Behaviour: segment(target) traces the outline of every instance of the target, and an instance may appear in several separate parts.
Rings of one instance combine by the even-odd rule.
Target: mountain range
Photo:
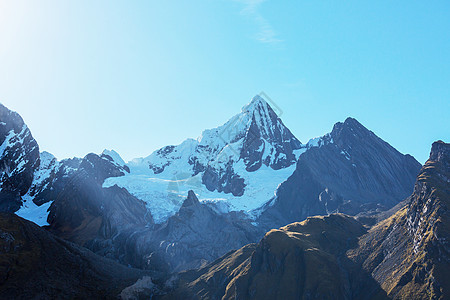
[[[190,298],[226,299],[230,298],[341,299],[427,297],[444,299],[448,294],[448,282],[447,205],[449,194],[449,145],[443,142],[434,142],[429,160],[423,167],[411,156],[399,152],[353,118],[335,124],[330,133],[303,144],[294,136],[263,97],[257,95],[223,126],[204,131],[198,139],[188,139],[179,145],[164,147],[143,158],[138,158],[126,163],[115,150],[59,161],[48,152],[39,152],[39,145],[19,115],[0,105],[0,207],[2,224],[0,244],[6,250],[0,253],[6,271],[25,279],[24,270],[16,268],[10,257],[22,257],[30,247],[42,253],[36,259],[44,261],[48,258],[42,243],[22,236],[25,227],[28,235],[53,240],[52,253],[72,253],[66,258],[52,263],[56,273],[64,273],[64,265],[73,255],[85,261],[98,260],[81,271],[98,274],[87,280],[98,287],[77,293],[75,286],[67,286],[69,298],[95,294],[110,298],[112,294],[126,299],[135,297]],[[0,295],[21,296],[13,293],[14,282],[7,275],[0,284]],[[129,271],[114,272],[100,280],[98,275],[110,268],[121,270],[127,265]],[[26,295],[47,284],[41,279]],[[44,289],[43,295],[56,295],[55,289]],[[25,264],[39,269],[35,259]],[[113,287],[110,283],[120,279],[123,283]]]
[[[433,144],[430,157],[419,173],[412,193],[401,208],[393,215],[378,222],[373,227],[365,226],[355,218],[342,214],[308,217],[305,221],[292,223],[284,227],[271,230],[256,244],[249,244],[238,250],[232,251],[219,259],[199,269],[179,273],[168,293],[163,298],[169,299],[173,298],[180,299],[187,297],[211,299],[448,299],[450,295],[449,273],[450,269],[449,227],[450,181],[450,145],[440,141]]]

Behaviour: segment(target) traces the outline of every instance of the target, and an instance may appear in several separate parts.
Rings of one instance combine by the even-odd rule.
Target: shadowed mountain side
[[[221,214],[216,212],[208,206],[200,203],[194,193],[190,191],[179,212],[162,224],[158,224],[150,228],[136,228],[123,231],[109,242],[108,246],[118,250],[117,255],[123,261],[141,268],[154,268],[168,272],[178,271],[200,267],[226,253],[231,249],[237,249],[246,244],[257,241],[264,234],[262,230],[252,225],[250,221],[235,213]],[[95,249],[100,245],[93,245],[89,247]]]
[[[277,189],[275,200],[268,204],[258,221],[268,228],[275,228],[292,222],[303,220],[310,215],[321,215],[336,212],[340,212],[353,215],[363,212],[377,212],[391,208],[411,194],[415,179],[421,166],[411,155],[403,155],[352,118],[348,118],[344,123],[337,123],[330,134],[324,136],[317,141],[318,146],[311,148],[300,156],[295,172]]]
[[[58,238],[36,225],[13,214],[0,213],[0,299],[66,299],[109,299],[116,298],[122,290],[144,276],[152,276],[150,272],[126,267],[116,262],[99,256],[84,248]]]
[[[196,268],[221,256],[231,249],[237,249],[246,244],[257,241],[264,234],[264,230],[256,228],[242,213],[233,212],[226,214],[218,213],[206,205],[200,203],[194,193],[190,191],[179,212],[161,224],[155,224],[144,202],[131,195],[126,189],[115,186],[103,188],[101,183],[107,176],[120,176],[124,170],[102,156],[88,154],[81,162],[78,168],[66,176],[56,177],[51,183],[54,188],[52,192],[57,197],[50,207],[48,230],[60,237],[84,246],[98,254],[115,259],[124,264],[145,269],[162,270],[169,272],[178,271],[190,268]]]
[[[50,225],[48,229],[59,236],[82,245],[97,239],[110,239],[126,228],[142,227],[153,223],[152,216],[148,213],[144,202],[129,194],[127,190],[116,186],[104,189],[101,185],[105,177],[112,174],[120,175],[120,170],[110,162],[94,154],[88,154],[82,161],[78,169],[68,176],[56,180],[55,186],[61,187],[57,191],[57,197],[50,207],[50,213],[48,219]],[[65,180],[65,185],[57,185],[58,180]]]

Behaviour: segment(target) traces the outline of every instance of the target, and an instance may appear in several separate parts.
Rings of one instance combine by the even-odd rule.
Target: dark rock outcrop
[[[232,160],[225,169],[221,169],[217,170],[214,167],[208,166],[203,174],[202,178],[202,182],[208,190],[212,191],[217,190],[218,192],[231,193],[235,196],[242,196],[246,187],[244,179],[237,174],[235,174],[232,164],[234,164]]]

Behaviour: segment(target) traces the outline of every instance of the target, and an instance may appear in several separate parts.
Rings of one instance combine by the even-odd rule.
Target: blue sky
[[[0,102],[22,115],[43,150],[47,150],[60,158],[84,155],[89,152],[100,152],[105,148],[114,148],[126,159],[148,155],[157,148],[170,144],[177,144],[189,137],[196,138],[204,129],[219,126],[235,114],[256,94],[264,90],[281,109],[283,121],[302,142],[331,131],[333,124],[351,115],[403,153],[410,153],[423,163],[428,156],[432,141],[440,139],[450,142],[450,1],[344,1],[239,1],[235,0],[197,1],[0,1]]]

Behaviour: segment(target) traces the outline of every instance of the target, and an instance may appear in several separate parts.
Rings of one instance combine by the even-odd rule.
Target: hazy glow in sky
[[[162,146],[179,143],[188,137],[197,137],[203,129],[215,127],[225,122],[256,94],[264,90],[283,111],[282,120],[302,142],[331,131],[333,124],[351,115],[403,153],[410,153],[423,163],[428,156],[432,141],[439,139],[450,141],[450,1],[348,1],[344,2],[229,0],[203,1],[42,1],[0,0],[0,102],[21,114],[42,149],[62,158],[101,152],[105,148],[113,148],[126,159],[147,155]]]

